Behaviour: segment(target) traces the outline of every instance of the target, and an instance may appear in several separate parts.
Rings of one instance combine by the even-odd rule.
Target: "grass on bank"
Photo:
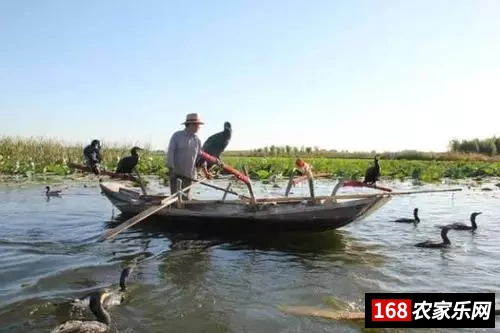
[[[38,138],[27,139],[7,137],[0,139],[0,173],[11,175],[26,175],[30,173],[43,174],[67,175],[73,172],[67,165],[69,162],[82,164],[83,160],[82,153],[84,146],[80,145],[69,146],[57,140]],[[469,178],[500,177],[500,162],[466,159],[451,161],[436,160],[432,161],[422,160],[386,159],[382,156],[380,163],[382,177],[392,179],[402,179],[411,178],[427,182],[434,182],[445,178],[460,179]],[[266,179],[274,174],[286,176],[293,167],[296,156],[303,156],[313,167],[316,173],[331,173],[332,177],[344,176],[353,179],[358,179],[362,178],[367,167],[371,165],[373,154],[369,159],[351,158],[332,158],[320,156],[308,156],[299,152],[299,155],[289,156],[255,157],[239,156],[229,153],[224,154],[223,159],[225,163],[242,170],[243,165],[247,165],[250,175],[254,179]],[[145,149],[141,155],[141,159],[138,169],[140,173],[162,176],[166,176],[165,157],[164,153]],[[114,170],[120,158],[129,154],[130,147],[103,144],[102,152],[105,166],[107,170]]]

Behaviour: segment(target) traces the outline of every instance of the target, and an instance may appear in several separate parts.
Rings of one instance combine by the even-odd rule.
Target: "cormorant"
[[[132,173],[133,169],[135,168],[139,161],[139,156],[137,152],[138,150],[142,150],[142,148],[135,146],[131,149],[131,155],[129,156],[124,157],[119,161],[115,172],[118,173]]]
[[[50,191],[50,187],[48,186],[45,187],[46,191],[46,196],[48,197],[53,196],[57,196],[57,197],[61,196],[62,192],[61,190],[56,190]]]
[[[429,240],[419,243],[415,244],[416,247],[431,248],[443,248],[448,247],[452,244],[447,236],[447,234],[450,229],[450,228],[443,227],[441,231],[441,235],[443,242],[438,243],[438,242],[433,241]]]
[[[83,151],[86,166],[92,169],[93,172],[97,175],[99,175],[100,171],[99,170],[99,164],[101,163],[102,159],[100,154],[101,144],[100,146],[100,141],[96,139],[92,140],[91,144],[85,147]]]
[[[420,220],[418,216],[418,208],[414,208],[413,213],[414,218],[400,218],[393,221],[393,222],[402,223],[414,223],[415,225],[418,223],[420,223]]]
[[[105,289],[106,293],[106,297],[103,301],[104,308],[109,310],[110,308],[121,304],[125,299],[125,293],[127,290],[126,284],[126,280],[129,276],[132,271],[132,267],[127,267],[122,270],[120,277],[119,283],[120,289],[113,289],[107,288]],[[90,298],[92,294],[91,294],[81,299],[75,299],[71,304],[72,306],[81,307],[85,307],[89,306]]]
[[[103,303],[108,296],[107,292],[103,291],[99,291],[91,294],[89,300],[89,308],[99,321],[91,321],[71,320],[59,325],[50,332],[52,333],[103,333],[109,331],[111,320],[109,313],[103,308]]]
[[[226,121],[224,124],[224,130],[213,135],[208,138],[203,145],[202,150],[208,154],[217,158],[220,159],[220,155],[224,152],[230,141],[232,136],[232,128],[230,122]],[[205,161],[201,159],[197,162],[197,167],[201,166]],[[210,168],[213,164],[207,161],[207,168]]]
[[[469,230],[474,231],[477,229],[476,218],[479,215],[483,213],[481,212],[473,212],[470,216],[471,225],[470,226],[463,223],[457,223],[449,224],[445,226],[441,227],[442,228],[447,228],[455,230]]]
[[[375,185],[375,183],[379,180],[380,174],[380,168],[377,155],[376,157],[375,155],[374,161],[374,165],[368,168],[366,171],[363,183],[367,184],[371,184]]]

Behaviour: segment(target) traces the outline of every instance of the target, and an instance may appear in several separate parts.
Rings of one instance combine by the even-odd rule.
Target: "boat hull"
[[[159,211],[153,215],[153,219],[169,230],[184,232],[198,232],[202,233],[221,232],[319,232],[341,228],[355,221],[361,220],[373,213],[389,201],[390,197],[381,196],[339,202],[309,203],[297,200],[284,203],[278,202],[267,202],[254,206],[239,200],[228,201],[214,200],[207,201],[195,200],[183,202],[182,207],[178,207],[175,203]],[[122,213],[122,217],[131,217],[158,203],[161,198],[146,198],[136,191],[126,188],[115,182],[104,182],[100,184],[103,193],[118,210]]]

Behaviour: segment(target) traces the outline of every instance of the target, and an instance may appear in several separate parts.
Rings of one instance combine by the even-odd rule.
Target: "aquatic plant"
[[[48,174],[59,175],[67,175],[74,172],[68,166],[69,162],[79,164],[83,162],[82,150],[84,145],[69,145],[56,139],[33,138],[19,138],[5,137],[0,139],[0,173],[11,175]],[[493,176],[500,177],[500,162],[495,162],[491,160],[465,159],[452,161],[430,160],[384,159],[382,155],[381,162],[381,178],[396,179],[404,179],[409,178],[425,182],[432,182],[439,181],[443,178],[459,179],[470,178],[481,178]],[[263,157],[249,156],[237,156],[228,152],[223,155],[224,162],[240,170],[246,165],[252,179],[266,179],[273,175],[280,175],[287,176],[294,166],[295,156],[267,156]],[[366,169],[372,162],[372,155],[367,154],[367,158],[331,158],[319,156],[304,156],[312,166],[315,173],[329,173],[333,177],[347,177],[353,179],[361,179]],[[163,177],[167,174],[164,152],[150,150],[147,145],[142,145],[145,149],[141,154],[138,170],[141,174],[157,175]],[[129,154],[130,148],[138,143],[132,143],[126,146],[115,144],[103,143],[103,166],[108,170],[114,170],[120,158]]]

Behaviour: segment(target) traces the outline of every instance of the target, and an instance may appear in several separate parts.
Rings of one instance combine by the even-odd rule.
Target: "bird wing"
[[[224,141],[224,142],[221,148],[222,148],[221,154],[223,152],[224,152],[228,145],[230,140],[230,138],[225,140]]]
[[[217,140],[220,133],[215,133],[217,134],[214,134],[208,138],[207,139],[203,145],[203,150],[207,150],[212,147],[216,142],[217,144]]]
[[[126,156],[120,160],[117,166],[116,172],[121,173],[131,173],[136,164],[133,156]]]
[[[365,180],[369,178],[371,178],[373,167],[369,167],[369,169],[368,167],[365,173]]]
[[[121,159],[120,159],[117,165],[116,170],[117,173],[121,173],[123,168],[124,160],[124,158],[123,158]]]
[[[407,218],[400,218],[393,221],[396,222],[413,222],[414,220],[415,219]]]
[[[221,150],[224,139],[223,134],[225,133],[221,132],[213,135],[208,138],[205,142],[202,149],[209,154],[218,158],[222,151]]]

